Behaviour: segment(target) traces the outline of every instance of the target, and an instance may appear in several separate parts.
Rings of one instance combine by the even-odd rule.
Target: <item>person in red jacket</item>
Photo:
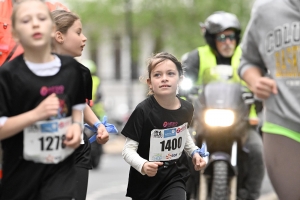
[[[17,2],[19,1],[6,0],[2,0],[4,1],[0,1],[0,66],[1,66],[6,62],[13,59],[14,58],[18,55],[19,55],[23,52],[23,48],[18,44],[15,41],[11,33],[11,19],[10,19],[12,12],[13,7],[13,3]]]

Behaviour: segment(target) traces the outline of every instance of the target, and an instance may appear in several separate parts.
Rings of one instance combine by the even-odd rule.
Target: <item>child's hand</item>
[[[197,153],[195,153],[192,160],[194,165],[194,169],[197,171],[199,171],[203,169],[206,165],[206,163],[204,159]]]
[[[58,114],[59,104],[59,100],[55,93],[53,93],[46,98],[34,109],[35,115],[39,117],[38,121],[39,120],[42,120],[47,119],[52,116],[56,116]]]
[[[109,139],[109,134],[106,129],[104,125],[102,124],[98,127],[97,134],[97,143],[101,144],[105,144]]]
[[[158,168],[158,167],[163,165],[163,163],[161,162],[148,162],[144,163],[144,164],[142,168],[142,172],[146,174],[150,177],[152,177],[156,175]]]
[[[76,149],[78,147],[79,147],[81,139],[81,131],[82,133],[80,125],[76,123],[75,123],[70,126],[66,135],[66,139],[64,140],[64,144],[69,147]]]

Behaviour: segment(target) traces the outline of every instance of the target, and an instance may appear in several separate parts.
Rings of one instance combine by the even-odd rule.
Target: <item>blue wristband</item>
[[[193,151],[191,155],[192,159],[194,155],[196,153],[197,153],[202,157],[204,157],[209,156],[209,152],[206,151],[206,145],[203,143],[201,148],[199,148]]]
[[[85,128],[86,127],[94,132],[94,135],[89,138],[90,143],[94,143],[92,142],[96,141],[97,133],[98,129],[101,124],[103,124],[108,133],[118,133],[118,130],[117,129],[113,124],[107,123],[107,117],[105,116],[104,115],[102,123],[100,120],[94,123],[93,126],[89,126],[88,124],[85,124]]]
[[[96,122],[93,124],[93,126],[96,130],[96,133],[99,127],[102,123],[100,120]]]

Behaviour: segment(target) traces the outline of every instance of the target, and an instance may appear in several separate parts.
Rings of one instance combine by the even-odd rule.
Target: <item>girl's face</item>
[[[63,40],[63,42],[60,48],[61,48],[60,52],[63,54],[73,56],[71,57],[76,57],[81,56],[83,49],[87,40],[87,39],[82,32],[82,24],[80,20],[78,18],[68,30],[65,34],[62,34]]]
[[[27,1],[20,4],[16,12],[15,19],[15,25],[13,28],[13,35],[16,40],[21,43],[24,48],[37,48],[41,47],[50,46],[51,42],[51,38],[54,36],[55,26],[50,16],[50,14],[46,5],[40,1]]]
[[[176,94],[178,85],[181,79],[181,78],[175,64],[170,60],[166,60],[156,65],[152,70],[150,74],[150,78],[147,81],[150,88],[151,89],[152,89],[155,96],[175,96]]]

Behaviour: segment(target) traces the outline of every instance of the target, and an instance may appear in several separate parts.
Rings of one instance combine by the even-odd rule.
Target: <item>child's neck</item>
[[[34,51],[30,50],[25,50],[24,48],[24,59],[31,62],[36,63],[44,63],[51,62],[53,59],[54,61],[54,57],[51,53],[51,49],[42,49],[44,50],[38,49]]]
[[[160,96],[154,95],[154,97],[160,106],[166,109],[171,110],[176,110],[180,108],[181,106],[179,99],[175,96]]]

